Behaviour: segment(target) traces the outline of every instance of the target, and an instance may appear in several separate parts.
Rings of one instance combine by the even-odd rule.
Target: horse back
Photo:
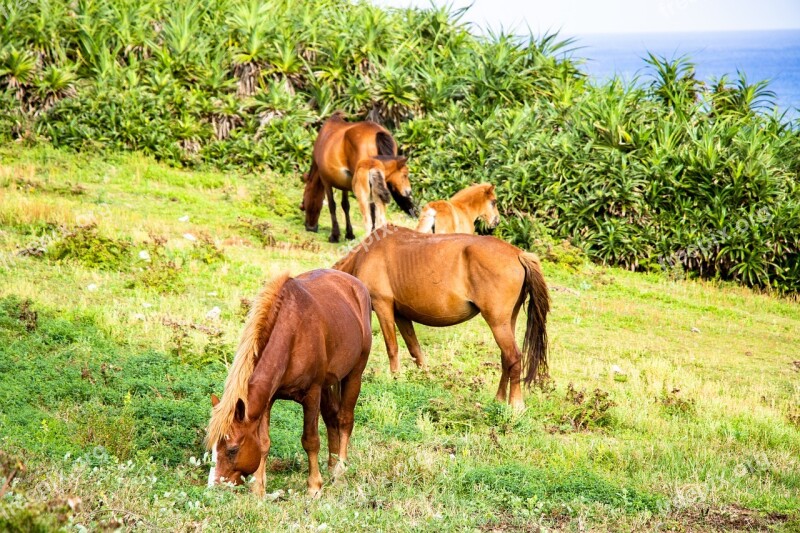
[[[312,384],[329,385],[341,380],[355,369],[364,368],[371,346],[370,298],[367,289],[357,279],[342,272],[327,270],[317,270],[287,280],[281,293],[281,301],[275,326],[258,364],[262,376],[281,376],[273,397],[300,401]]]

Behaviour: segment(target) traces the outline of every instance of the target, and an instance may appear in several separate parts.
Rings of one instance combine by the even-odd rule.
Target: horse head
[[[300,209],[305,212],[305,230],[313,232],[317,232],[319,219],[323,204],[325,191],[321,180],[317,172],[312,171],[311,173],[304,175],[305,183],[303,198]]]
[[[256,472],[263,456],[258,437],[259,419],[252,420],[247,417],[245,405],[242,399],[237,399],[232,423],[227,433],[214,444],[212,450],[212,456],[215,463],[209,473],[208,485],[212,486],[224,482],[240,485],[244,483],[243,478]],[[220,400],[212,394],[212,406],[216,407]]]
[[[416,218],[420,215],[416,204],[413,199],[406,156],[379,156],[386,168],[386,182],[390,192],[395,201],[401,209],[409,215]]]
[[[500,215],[497,206],[497,198],[495,192],[495,185],[491,184],[485,184],[483,194],[484,196],[481,200],[482,211],[478,218],[482,218],[490,229],[494,229],[499,225],[500,219]]]

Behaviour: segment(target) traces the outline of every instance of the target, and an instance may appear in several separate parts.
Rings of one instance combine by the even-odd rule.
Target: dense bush
[[[800,136],[790,123],[771,111],[773,95],[763,82],[750,83],[742,73],[734,83],[725,78],[708,85],[695,80],[689,60],[649,57],[645,83],[627,84],[614,80],[598,85],[587,79],[566,52],[571,44],[551,37],[524,39],[502,34],[479,39],[447,9],[391,10],[346,1],[215,0],[208,2],[1,0],[0,15],[0,139],[45,139],[59,146],[139,150],[179,165],[209,163],[220,166],[267,167],[284,174],[305,171],[316,128],[334,109],[344,109],[354,118],[373,118],[389,125],[412,160],[416,188],[427,198],[446,196],[473,181],[494,181],[508,221],[525,212],[544,224],[556,239],[569,239],[595,260],[634,269],[670,268],[794,293],[800,289]],[[531,224],[507,222],[500,233],[522,245],[532,242]]]

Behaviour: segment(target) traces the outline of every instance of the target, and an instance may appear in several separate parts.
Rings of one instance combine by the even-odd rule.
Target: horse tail
[[[375,140],[378,151],[378,155],[389,156],[393,156],[397,154],[397,146],[392,136],[388,133],[383,131],[376,132],[376,138]]]
[[[290,278],[288,272],[284,272],[264,286],[252,305],[232,364],[225,382],[223,395],[218,404],[213,408],[211,420],[208,430],[206,444],[210,449],[228,431],[233,419],[235,406],[239,398],[247,399],[248,383],[261,353],[268,342],[275,325],[280,306],[279,296],[284,285]]]
[[[435,233],[435,224],[437,211],[431,207],[425,206],[422,211],[416,231],[423,233]]]
[[[523,356],[527,371],[523,381],[528,387],[533,382],[540,384],[548,377],[548,363],[547,358],[548,344],[546,328],[547,315],[550,309],[550,299],[548,289],[542,273],[538,258],[533,254],[524,252],[519,255],[519,259],[525,271],[525,281],[523,287],[523,298],[526,293],[528,297],[528,314],[523,347]]]
[[[371,201],[375,203],[379,202],[385,205],[389,203],[390,199],[390,192],[386,184],[384,172],[377,168],[371,168],[369,171],[369,180],[371,195]]]

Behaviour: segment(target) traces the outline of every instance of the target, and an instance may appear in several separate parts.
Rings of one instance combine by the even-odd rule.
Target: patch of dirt
[[[698,507],[691,507],[675,511],[662,521],[655,520],[651,525],[658,531],[683,533],[717,531],[734,532],[772,531],[775,527],[785,523],[791,518],[787,515],[780,513],[770,513],[766,514],[736,505],[731,505],[720,508]]]

